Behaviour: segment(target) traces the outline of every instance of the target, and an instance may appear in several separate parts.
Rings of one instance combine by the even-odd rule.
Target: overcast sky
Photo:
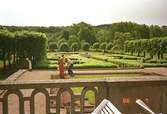
[[[145,24],[149,24],[167,25],[167,0],[0,0],[0,25],[7,25],[30,26],[61,26],[72,25],[73,23],[77,23],[83,21],[90,24],[95,25],[104,24],[108,24],[116,22],[125,21],[130,21]]]

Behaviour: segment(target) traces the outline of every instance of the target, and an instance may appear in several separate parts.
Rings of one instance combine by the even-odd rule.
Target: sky
[[[21,26],[66,26],[83,21],[92,25],[109,24],[117,22],[125,21],[129,21],[134,22],[141,24],[145,24],[152,25],[150,24],[163,25],[167,25],[167,0],[0,0],[0,25],[7,25],[12,26],[10,25]]]

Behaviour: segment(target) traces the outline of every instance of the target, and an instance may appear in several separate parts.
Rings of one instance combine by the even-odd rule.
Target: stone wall
[[[167,77],[148,77],[150,78],[144,77],[127,78],[115,77],[117,78],[95,79],[84,80],[68,79],[66,80],[62,79],[43,81],[0,81],[0,90],[5,91],[0,97],[0,102],[3,106],[3,114],[8,114],[8,96],[11,94],[16,94],[19,98],[20,114],[25,114],[24,103],[28,101],[30,106],[30,114],[34,114],[35,112],[34,105],[35,95],[40,92],[46,96],[46,106],[44,107],[46,110],[46,114],[60,114],[61,108],[61,94],[65,91],[69,93],[71,97],[71,101],[68,105],[68,110],[72,114],[82,114],[86,112],[90,113],[87,108],[90,108],[85,106],[85,95],[87,91],[93,91],[95,96],[95,101],[94,108],[105,98],[110,100],[123,114],[135,114],[144,113],[142,109],[137,105],[135,103],[136,99],[140,98],[141,99],[157,113],[167,113],[167,108],[166,110],[167,104]],[[73,92],[72,87],[83,87],[81,93],[77,94]],[[50,94],[50,90],[54,88],[58,88],[56,94]],[[75,104],[76,98],[80,104],[79,110],[77,109]],[[51,101],[54,101],[55,100],[57,105],[55,107],[51,107]],[[25,96],[25,91],[29,91],[29,96]],[[51,108],[56,111],[52,112]]]

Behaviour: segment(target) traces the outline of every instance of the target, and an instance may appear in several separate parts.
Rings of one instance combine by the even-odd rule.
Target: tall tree
[[[78,35],[81,41],[82,40],[83,40],[91,44],[92,45],[96,40],[96,38],[93,32],[93,31],[88,28],[81,28],[81,29],[78,34]]]

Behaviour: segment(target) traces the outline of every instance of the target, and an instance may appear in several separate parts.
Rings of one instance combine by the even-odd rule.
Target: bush
[[[89,43],[85,42],[84,44],[83,42],[82,49],[85,51],[89,51],[90,45]]]
[[[32,58],[33,56],[33,63],[37,63],[37,62],[42,60],[42,59],[46,58],[47,44],[47,38],[45,34],[44,33],[34,32],[24,31],[20,31],[22,32],[16,32],[15,37],[17,41],[16,52],[17,50],[17,56],[20,58],[30,57]]]
[[[92,48],[97,50],[98,49],[99,49],[100,44],[97,42],[93,44]]]
[[[100,49],[104,50],[105,51],[107,44],[108,43],[101,43],[100,45]]]
[[[106,47],[107,50],[111,50],[113,45],[111,44],[113,43],[108,43]]]
[[[59,47],[59,51],[68,52],[69,51],[69,47],[67,43],[61,43]]]
[[[155,63],[157,64],[151,63],[144,63],[144,67],[167,67],[167,64],[159,64]]]
[[[49,45],[49,49],[52,50],[58,49],[57,43],[55,42],[51,42]]]
[[[167,63],[167,60],[147,60],[146,63],[159,63],[164,64],[162,63]]]
[[[138,57],[128,56],[123,56],[123,59],[132,60],[140,60],[142,58]]]
[[[79,44],[75,42],[76,43],[72,43],[71,48],[72,51],[78,51],[79,49]]]

